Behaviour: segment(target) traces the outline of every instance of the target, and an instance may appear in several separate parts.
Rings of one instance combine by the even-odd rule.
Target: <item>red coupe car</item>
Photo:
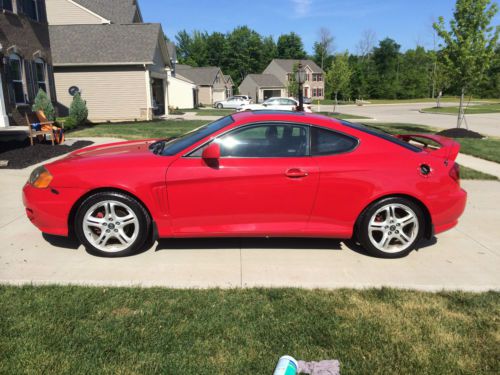
[[[355,240],[373,255],[392,258],[407,255],[423,237],[429,238],[456,225],[466,203],[466,192],[459,186],[459,166],[454,162],[459,150],[459,144],[447,138],[431,135],[392,136],[367,127],[313,114],[276,111],[256,111],[234,114],[201,127],[177,138],[123,142],[89,147],[75,152],[62,159],[35,169],[23,189],[23,199],[29,219],[44,233],[65,236],[75,234],[91,253],[104,256],[122,256],[136,253],[155,237],[324,237]]]

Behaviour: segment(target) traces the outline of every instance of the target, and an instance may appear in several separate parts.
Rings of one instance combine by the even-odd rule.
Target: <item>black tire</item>
[[[132,255],[142,250],[143,246],[151,235],[151,219],[148,213],[141,203],[134,198],[124,193],[114,192],[98,192],[88,197],[81,203],[76,212],[74,226],[76,235],[79,240],[84,246],[88,252],[94,255],[105,257],[120,257]],[[118,251],[103,251],[92,244],[87,238],[84,232],[84,226],[83,222],[86,214],[94,205],[108,201],[115,201],[123,204],[135,214],[137,221],[137,234],[135,239],[123,249]],[[101,230],[97,228],[92,230]],[[134,223],[134,231],[136,230]]]
[[[372,255],[381,258],[400,258],[409,254],[418,244],[425,232],[425,227],[426,223],[422,209],[419,205],[408,199],[400,197],[388,197],[375,202],[366,208],[360,216],[357,223],[356,228],[355,235],[362,247]],[[410,238],[414,236],[412,240],[403,245],[403,242],[396,238],[389,241],[389,247],[391,242],[396,248],[391,250],[383,251],[373,243],[377,241],[376,235],[383,237],[385,232],[387,234],[396,235],[394,230],[399,231],[396,233],[404,233],[400,227],[396,227],[397,224],[393,225],[389,224],[381,229],[379,233],[372,234],[373,241],[369,233],[370,221],[378,211],[389,206],[396,207],[396,217],[399,212],[404,212],[405,208],[413,212],[419,228],[411,227],[412,224],[406,224],[405,230],[408,230],[412,235],[406,237]],[[397,246],[401,246],[403,250],[397,251]],[[385,218],[381,216],[380,220],[384,220],[385,224]],[[394,228],[392,233],[390,228]],[[383,238],[379,238],[381,243]]]
[[[221,103],[219,103],[215,106],[219,109],[222,109],[223,108],[223,104]]]

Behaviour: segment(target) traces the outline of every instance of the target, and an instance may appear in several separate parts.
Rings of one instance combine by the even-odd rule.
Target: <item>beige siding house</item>
[[[193,67],[185,65],[177,65],[175,69],[175,74],[192,82],[197,85],[197,103],[207,106],[212,106],[217,101],[225,100],[227,97],[227,88],[228,84],[227,79],[222,72],[220,68],[216,67]]]
[[[293,69],[296,64],[302,63],[303,66],[306,72],[306,81],[303,86],[303,93],[305,97],[316,99],[324,99],[324,72],[314,61],[306,59],[304,60],[282,59],[273,59],[263,73],[266,74],[273,74],[286,88],[293,73]],[[295,95],[295,93],[288,93],[291,95]]]
[[[248,74],[239,86],[239,93],[245,95],[251,96],[256,103],[262,102],[272,97],[280,97],[287,96],[287,88],[277,77],[271,74]]]
[[[50,40],[53,47],[54,70],[60,115],[67,114],[75,90],[79,91],[89,110],[89,120],[96,122],[107,121],[148,120],[168,113],[168,74],[171,64],[170,58],[161,25],[143,23],[136,0],[47,0]]]

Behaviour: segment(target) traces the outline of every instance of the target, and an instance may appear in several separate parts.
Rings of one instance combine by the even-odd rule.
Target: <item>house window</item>
[[[22,6],[23,12],[26,16],[35,21],[39,21],[39,14],[37,0],[22,0]]]
[[[315,97],[317,96],[317,92],[316,88],[313,88],[312,91],[312,96]]]
[[[319,97],[323,96],[323,89],[319,88],[317,90],[317,97]]]
[[[25,103],[25,96],[23,84],[23,80],[22,61],[20,57],[16,54],[9,55],[10,80],[10,84],[12,88],[12,92],[16,103],[17,104]]]
[[[317,74],[317,81],[321,81],[319,82],[323,81],[323,77],[322,74]]]
[[[0,0],[0,9],[7,10],[12,12],[13,10],[12,0]]]
[[[43,60],[39,58],[35,60],[36,80],[38,87],[38,89],[41,89],[47,93],[46,84],[46,66]]]

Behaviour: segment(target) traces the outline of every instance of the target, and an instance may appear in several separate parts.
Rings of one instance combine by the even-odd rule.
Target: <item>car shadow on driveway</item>
[[[80,244],[76,239],[65,237],[42,233],[43,238],[53,246],[61,248],[65,248],[75,250],[79,248]]]
[[[302,238],[250,238],[189,238],[181,239],[177,238],[167,239],[159,239],[156,246],[155,251],[168,250],[205,249],[209,250],[216,249],[233,249],[237,248],[246,249],[282,249],[301,250],[305,249],[326,250],[341,250],[341,241],[334,239]]]

